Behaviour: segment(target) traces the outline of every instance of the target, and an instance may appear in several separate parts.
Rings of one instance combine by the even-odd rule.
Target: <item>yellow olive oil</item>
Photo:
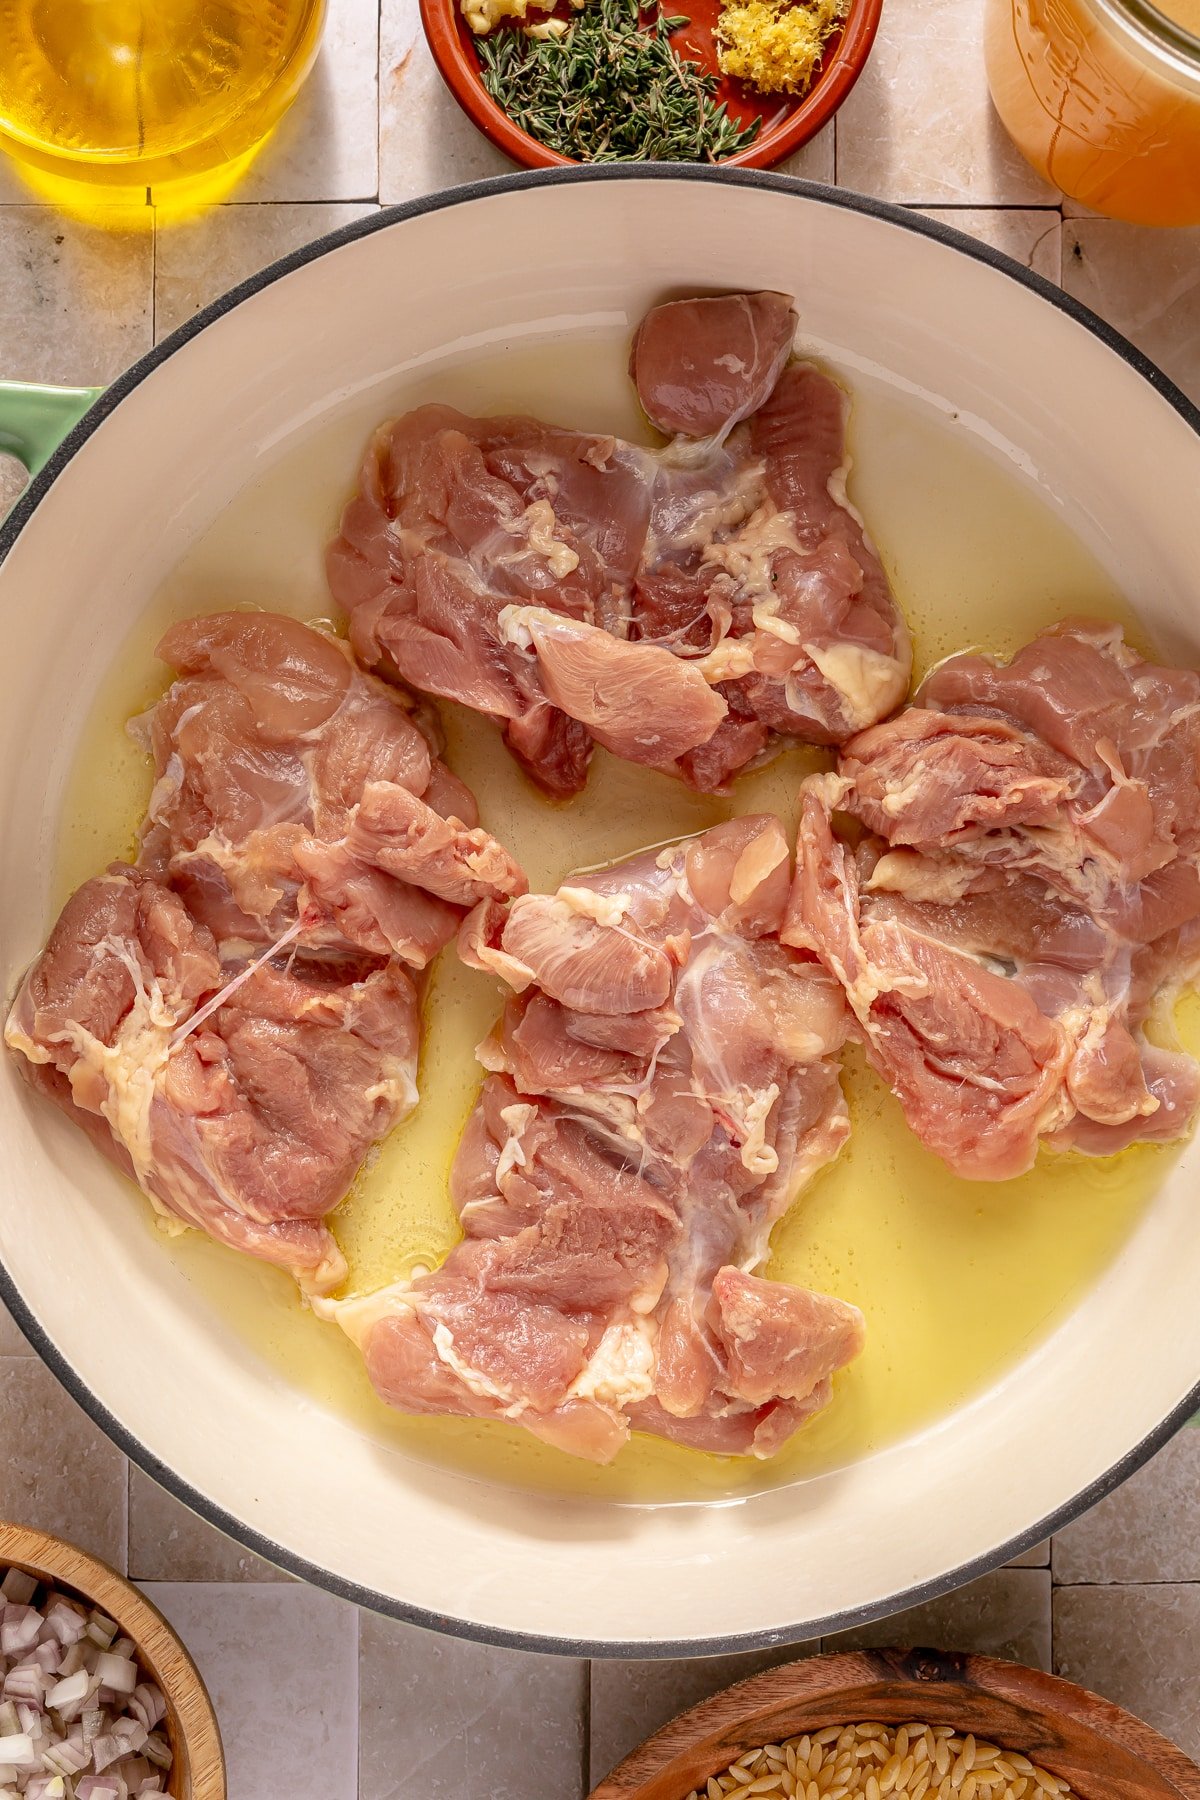
[[[0,0],[0,143],[39,196],[99,226],[110,222],[126,230],[135,216],[127,210],[154,199],[145,223],[186,215],[223,197],[245,170],[298,91],[317,54],[325,0]]]
[[[723,1499],[845,1465],[946,1417],[1037,1347],[1122,1247],[1177,1151],[1139,1146],[1107,1161],[1045,1153],[1027,1177],[995,1186],[957,1179],[913,1139],[893,1098],[852,1051],[843,1075],[855,1126],[848,1150],[805,1191],[776,1230],[770,1273],[854,1300],[868,1317],[865,1353],[835,1381],[835,1401],[769,1465],[744,1464],[637,1437],[608,1470],[575,1463],[508,1425],[397,1416],[374,1398],[350,1342],[300,1306],[287,1279],[189,1234],[162,1247],[222,1321],[293,1384],[297,1404],[335,1408],[369,1436],[415,1457],[521,1485],[647,1503]],[[960,646],[1009,653],[1046,623],[1081,610],[1121,619],[1136,631],[1128,606],[1081,543],[1018,474],[946,420],[881,386],[856,384],[851,495],[868,520],[916,638],[919,671]],[[62,828],[59,898],[110,858],[129,854],[150,784],[145,760],[123,735],[124,720],[162,691],[152,645],[170,619],[224,604],[282,606],[314,621],[329,614],[320,565],[369,428],[388,407],[379,400],[318,430],[256,480],[189,551],[129,640],[83,734]],[[377,1149],[332,1223],[351,1267],[347,1292],[361,1292],[439,1260],[457,1239],[446,1174],[480,1079],[472,1053],[502,1004],[497,983],[460,965],[448,950],[428,978],[418,1110]],[[484,820],[524,863],[534,888],[554,887],[566,874],[705,827],[732,813],[770,808],[792,822],[799,780],[830,758],[801,747],[741,781],[729,799],[705,799],[662,776],[597,755],[586,794],[563,806],[540,798],[507,757],[492,726],[455,706],[442,707],[448,760],[478,795]],[[590,347],[518,351],[425,373],[393,396],[394,411],[433,397],[479,412],[521,409],[600,430],[642,433],[624,382],[624,343],[612,337]],[[1188,1046],[1200,1049],[1200,1004],[1180,1006],[1177,1027]]]

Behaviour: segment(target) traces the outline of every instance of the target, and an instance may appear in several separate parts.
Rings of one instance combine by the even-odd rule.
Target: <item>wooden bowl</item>
[[[759,115],[764,122],[749,149],[723,160],[720,166],[771,167],[801,147],[830,120],[857,80],[869,54],[878,28],[883,0],[850,0],[845,23],[829,40],[821,65],[803,96],[760,95],[732,78],[721,76],[715,98],[726,103],[731,116],[744,126]],[[434,60],[451,94],[481,132],[516,163],[527,168],[562,166],[573,162],[523,132],[483,87],[476,38],[462,16],[458,0],[419,0],[422,23]],[[672,36],[675,47],[718,75],[714,30],[722,0],[691,0],[679,10],[689,15],[690,24]],[[568,21],[573,15],[567,0],[560,0],[553,14]],[[551,17],[539,12],[533,18]]]
[[[167,1792],[176,1800],[227,1800],[224,1758],[215,1712],[201,1677],[184,1646],[161,1614],[135,1587],[100,1560],[61,1539],[22,1525],[0,1523],[0,1569],[15,1566],[106,1613],[135,1644],[140,1664],[162,1692],[166,1701],[165,1728],[174,1755]]]
[[[951,1726],[1025,1755],[1052,1774],[1065,1779],[1084,1800],[1200,1800],[1200,1768],[1158,1733],[1120,1708],[1068,1682],[1031,1669],[978,1656],[919,1650],[882,1650],[812,1658],[776,1669],[731,1687],[680,1716],[636,1750],[593,1790],[590,1800],[681,1800],[749,1749],[836,1724],[873,1721],[896,1725],[912,1721]]]

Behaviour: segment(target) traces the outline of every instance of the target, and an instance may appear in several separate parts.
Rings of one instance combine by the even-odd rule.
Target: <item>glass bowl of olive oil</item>
[[[222,197],[234,185],[292,102],[316,59],[326,0],[0,0],[0,144],[38,195],[101,223],[116,202],[139,205],[151,198],[156,216],[189,212]]]

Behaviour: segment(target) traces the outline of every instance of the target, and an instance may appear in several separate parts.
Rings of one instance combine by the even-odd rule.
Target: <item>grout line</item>
[[[298,197],[278,199],[240,199],[236,194],[220,200],[205,210],[201,217],[223,210],[247,210],[258,207],[280,209],[305,206],[312,207],[346,205],[369,205],[378,201],[378,194],[364,194],[333,197]]]
[[[152,257],[151,266],[151,315],[152,345],[157,344],[157,242],[158,226],[156,209],[152,209],[153,213],[151,228]]]
[[[1177,1580],[1166,1577],[1158,1577],[1153,1579],[1137,1580],[1124,1579],[1109,1581],[1097,1580],[1068,1582],[1058,1581],[1053,1583],[1052,1593],[1074,1590],[1102,1591],[1114,1593],[1131,1589],[1141,1590],[1156,1589],[1200,1589],[1200,1578]]]
[[[383,0],[378,0],[377,11],[375,74],[376,129],[375,136],[376,160],[376,189],[372,197],[379,205],[382,186],[382,110],[383,76],[382,60],[383,50]]]
[[[955,202],[910,200],[890,203],[902,205],[907,210],[919,209],[928,212],[947,212],[972,211],[995,212],[1037,212],[1062,216],[1059,203],[979,201]]]

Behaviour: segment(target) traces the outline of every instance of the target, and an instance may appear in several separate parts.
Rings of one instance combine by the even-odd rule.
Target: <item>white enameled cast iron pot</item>
[[[1200,415],[1128,344],[1030,272],[955,232],[879,203],[770,176],[658,166],[526,175],[457,190],[354,224],[265,271],[176,333],[105,393],[33,483],[0,536],[5,701],[0,713],[0,929],[6,994],[41,942],[48,923],[57,820],[83,721],[123,639],[161,580],[231,498],[293,443],[364,399],[381,418],[417,367],[502,344],[631,325],[664,291],[772,287],[799,295],[805,337],[837,362],[866,364],[1006,455],[1087,542],[1171,650],[1196,657]],[[571,1654],[699,1654],[816,1636],[947,1588],[1029,1546],[1126,1476],[1195,1409],[1200,1365],[1196,1146],[1183,1156],[1118,1259],[1044,1346],[956,1415],[852,1468],[735,1503],[647,1509],[521,1493],[424,1467],[379,1447],[259,1362],[131,1216],[137,1203],[78,1131],[34,1102],[5,1058],[0,1083],[0,1295],[73,1396],[137,1462],[198,1512],[273,1562],[373,1608],[464,1635]]]

